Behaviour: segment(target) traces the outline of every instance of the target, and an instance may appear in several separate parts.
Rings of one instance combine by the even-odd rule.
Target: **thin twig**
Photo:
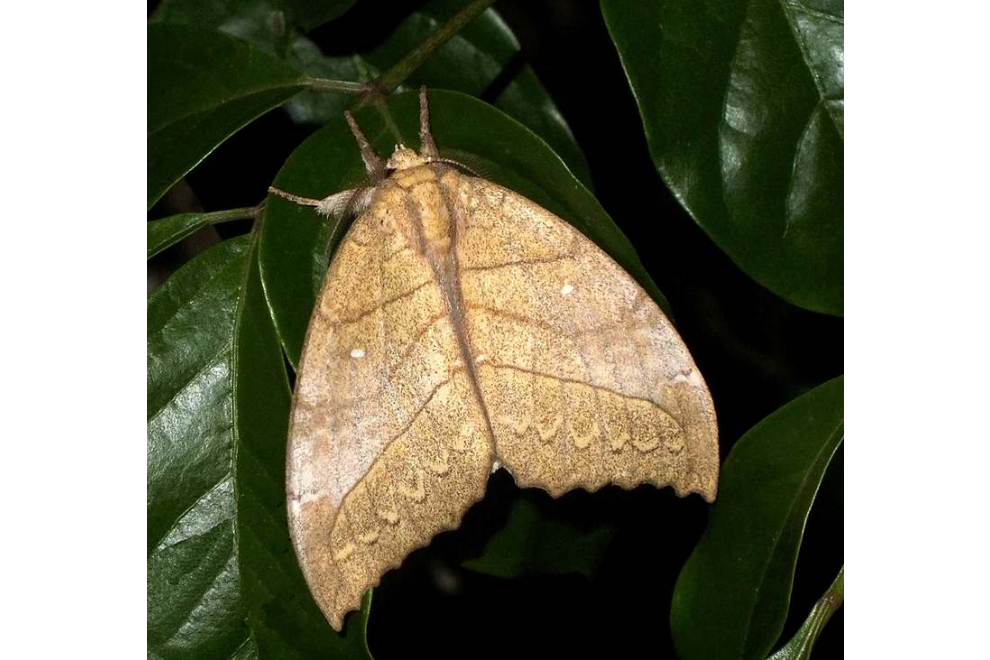
[[[368,92],[369,88],[368,84],[359,82],[336,80],[310,77],[306,81],[307,86],[314,91],[320,91],[339,92],[353,94],[363,94]]]
[[[815,603],[808,617],[793,638],[779,650],[768,658],[768,660],[805,660],[810,654],[812,649],[825,625],[836,611],[842,606],[844,598],[844,565],[835,579],[823,596]]]
[[[231,209],[206,213],[202,214],[205,222],[211,225],[215,225],[227,222],[249,219],[255,219],[263,208],[263,202],[256,206]]]
[[[383,95],[387,95],[393,91],[427,59],[439,48],[475,18],[493,4],[495,0],[475,0],[465,6],[411,51],[369,85],[374,90],[371,94],[377,93]],[[363,97],[359,105],[365,105],[369,99]]]

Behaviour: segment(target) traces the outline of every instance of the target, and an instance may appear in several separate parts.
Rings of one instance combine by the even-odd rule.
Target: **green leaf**
[[[790,641],[767,660],[808,660],[812,650],[822,630],[836,610],[842,605],[844,594],[844,569],[843,567],[825,594],[814,606],[806,621]]]
[[[723,465],[718,499],[713,508],[706,532],[681,572],[675,588],[670,623],[678,655],[682,660],[708,659],[763,660],[781,633],[788,610],[793,576],[807,517],[829,462],[843,438],[843,380],[841,376],[792,401],[760,422],[738,441]]]
[[[150,297],[148,307],[148,655],[158,658],[269,658],[368,657],[365,639],[367,609],[349,619],[346,635],[335,634],[309,595],[289,541],[284,500],[285,441],[289,406],[289,390],[282,355],[261,286],[256,256],[257,240],[255,236],[231,239],[202,254],[178,271]]]
[[[527,499],[519,498],[514,502],[506,524],[489,539],[481,555],[463,562],[462,567],[496,577],[507,578],[529,575],[561,575],[574,573],[593,578],[602,562],[609,543],[614,534],[614,528],[602,526],[585,532],[566,522],[544,518],[536,505]]]
[[[481,166],[486,177],[533,200],[568,221],[603,248],[638,281],[666,311],[667,303],[639,260],[631,244],[594,198],[542,139],[495,108],[466,95],[434,89],[430,96],[433,133],[443,156],[468,159],[472,166]],[[328,266],[327,243],[332,229],[310,208],[300,206],[279,197],[269,196],[267,203],[269,218],[262,233],[260,249],[262,274],[269,302],[283,345],[292,364],[297,365],[305,333],[318,290]],[[273,183],[278,188],[304,197],[319,198],[358,185],[366,179],[356,144],[342,119],[338,119],[308,138],[289,158]],[[397,142],[418,146],[418,101],[416,93],[405,93],[391,97],[386,105],[400,133],[391,134],[379,110],[369,107],[357,113],[357,120],[379,153],[390,153]],[[337,230],[331,250],[345,232]]]
[[[422,85],[462,92],[479,98],[507,71],[511,71],[520,56],[520,45],[510,28],[493,9],[488,9],[468,25],[424,62],[406,81],[405,88],[414,89]],[[511,77],[500,83],[501,90],[490,102],[538,135],[559,155],[585,187],[591,187],[590,172],[586,161],[567,124],[530,66],[523,63]],[[434,0],[424,4],[399,25],[390,37],[374,50],[366,54],[365,59],[381,71],[390,67],[445,22],[465,4],[465,0]]]
[[[280,0],[161,0],[149,19],[149,23],[161,23],[189,25],[223,32],[262,47],[266,51],[271,49],[262,45],[269,44],[273,47],[279,37],[285,35],[287,19],[283,4]]]
[[[843,127],[844,107],[843,0],[726,0],[701,7],[693,0],[601,0],[602,11],[639,106],[653,160],[663,179],[694,219],[747,274],[789,302],[816,311],[842,315],[843,301]]]
[[[149,20],[154,23],[179,24],[211,28],[247,42],[263,51],[283,60],[297,70],[314,77],[336,80],[367,82],[374,78],[378,72],[358,56],[329,57],[324,55],[316,44],[288,17],[279,0],[236,0],[229,2],[222,0],[163,0]],[[283,105],[295,122],[321,124],[340,115],[354,101],[351,95],[308,90],[303,90]]]
[[[186,213],[148,222],[148,258],[182,240],[204,226],[237,220],[253,219],[259,211],[256,207],[245,207],[205,213]]]
[[[148,239],[147,244],[147,258],[149,259],[169,247],[188,237],[207,224],[203,213],[185,213],[147,222]]]
[[[238,0],[230,4],[215,0],[205,3],[200,0],[164,0],[154,14],[151,21],[211,27],[249,42],[267,52],[282,58],[299,70],[311,76],[331,79],[367,82],[397,62],[465,4],[465,0],[432,0],[416,8],[375,48],[366,52],[330,57],[323,54],[317,45],[292,24],[279,19],[282,14],[275,0]],[[586,161],[568,126],[529,65],[517,66],[521,48],[511,30],[496,12],[489,9],[469,24],[457,35],[434,53],[406,82],[409,87],[426,86],[460,91],[473,96],[480,96],[498,79],[499,89],[494,104],[543,138],[560,155],[575,174],[586,186],[590,186],[590,174]],[[337,120],[353,101],[353,96],[304,90],[284,106],[296,122],[322,124]]]
[[[180,178],[193,168],[215,148],[247,123],[280,104],[304,88],[305,76],[281,61],[243,42],[221,34],[188,26],[157,24],[148,26],[148,204],[149,208]]]
[[[282,0],[291,18],[304,29],[309,30],[328,22],[342,15],[355,4],[357,0]]]

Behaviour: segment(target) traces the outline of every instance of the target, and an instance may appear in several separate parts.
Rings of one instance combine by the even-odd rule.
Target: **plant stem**
[[[366,83],[318,78],[307,78],[306,84],[309,88],[315,91],[321,91],[340,92],[352,94],[359,94],[367,92],[369,88]]]
[[[487,8],[493,4],[495,0],[475,0],[466,5],[398,62],[378,77],[372,84],[381,94],[387,95],[397,87],[440,47]]]
[[[361,94],[354,109],[380,102],[393,91],[427,59],[438,49],[474,19],[493,4],[496,0],[474,0],[467,4],[395,64],[370,83],[365,83],[318,78],[308,78],[306,84],[311,90]]]
[[[767,659],[769,660],[803,660],[807,659],[822,630],[834,613],[842,606],[844,598],[844,565],[835,579],[822,597],[816,602],[807,618],[799,630],[787,644]]]
[[[214,225],[232,221],[250,219],[256,218],[261,206],[237,208],[212,212],[204,213],[202,217],[207,224]]]
[[[837,576],[826,592],[816,605],[820,604],[828,609],[826,623],[831,616],[844,602],[844,565],[840,570]]]

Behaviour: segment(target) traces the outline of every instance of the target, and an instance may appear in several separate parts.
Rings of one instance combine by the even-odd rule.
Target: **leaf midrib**
[[[239,587],[240,606],[244,609],[247,618],[248,640],[258,645],[244,597],[244,583],[247,573],[257,573],[250,563],[244,563],[241,554],[242,549],[239,510],[242,494],[239,484],[238,458],[241,448],[241,437],[238,423],[239,355],[236,342],[241,330],[248,299],[248,289],[262,231],[267,215],[262,211],[256,220],[251,235],[251,241],[245,253],[246,260],[244,273],[238,291],[238,307],[232,327],[231,340],[232,344],[231,367],[230,375],[232,404],[230,408],[232,436],[230,459],[231,488],[233,497],[232,518],[233,554],[241,576]],[[259,541],[258,546],[267,552],[274,566],[285,575],[285,569],[280,560],[265,543]],[[296,641],[272,630],[288,645],[305,655],[306,649],[300,647]],[[266,581],[256,576],[253,581],[271,596],[275,596]],[[263,287],[259,281],[265,312],[270,316],[271,312]],[[271,512],[264,505],[257,507],[278,524]],[[254,460],[259,461],[248,444],[243,447]],[[243,496],[256,496],[251,490],[245,489]],[[280,351],[282,347],[276,338],[276,345]],[[288,383],[283,380],[283,384],[288,388]]]
[[[148,132],[149,140],[178,123],[199,115],[213,112],[225,105],[252,98],[265,93],[293,87],[299,87],[301,92],[307,86],[304,77],[294,81],[254,88],[243,94],[237,94],[221,98],[218,102],[195,109],[180,115],[174,116]]]
[[[196,498],[196,500],[187,507],[176,517],[165,531],[156,540],[148,557],[155,555],[181,542],[171,543],[167,545],[162,545],[168,537],[191,511],[197,507],[201,502],[221,486],[227,480],[233,476],[228,472],[223,475]]]
[[[831,107],[826,101],[839,99],[830,99],[826,93],[818,74],[811,60],[807,45],[803,36],[797,26],[793,12],[799,8],[788,0],[777,0],[783,14],[787,21],[793,37],[801,53],[802,59],[814,83],[819,95],[819,105],[824,106],[836,134],[842,139],[843,133],[839,128],[838,121]],[[799,9],[821,18],[825,16],[822,12],[809,9],[807,11],[803,6]],[[844,21],[833,17],[828,17],[831,21],[844,25]]]
[[[261,227],[267,214],[260,212],[252,228],[250,243],[245,253],[245,266],[241,282],[237,290],[238,305],[231,331],[230,341],[232,346],[230,377],[230,390],[232,404],[229,409],[231,417],[231,445],[229,469],[233,501],[232,512],[232,535],[233,543],[232,556],[236,562],[241,578],[238,584],[239,605],[247,618],[247,610],[245,606],[243,577],[244,577],[241,553],[239,523],[239,495],[238,476],[236,468],[240,437],[237,421],[238,411],[238,390],[239,352],[235,343],[240,332],[247,300],[247,289],[251,273],[252,261],[255,257]],[[254,628],[248,623],[247,627],[247,639],[257,646]]]

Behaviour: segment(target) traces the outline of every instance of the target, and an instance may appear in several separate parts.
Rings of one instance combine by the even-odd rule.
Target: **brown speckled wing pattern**
[[[313,313],[301,361],[290,424],[287,474],[290,532],[309,587],[332,625],[341,630],[345,613],[360,606],[362,595],[412,550],[427,544],[438,532],[456,527],[466,510],[483,496],[492,467],[504,466],[521,486],[542,488],[555,496],[577,487],[593,490],[612,483],[628,488],[644,483],[673,487],[680,496],[693,492],[714,500],[718,474],[717,428],[710,395],[685,345],[655,303],[627,273],[593,243],[555,215],[515,193],[483,179],[463,174],[445,164],[422,162],[413,153],[410,166],[398,168],[380,184],[336,251]]]

